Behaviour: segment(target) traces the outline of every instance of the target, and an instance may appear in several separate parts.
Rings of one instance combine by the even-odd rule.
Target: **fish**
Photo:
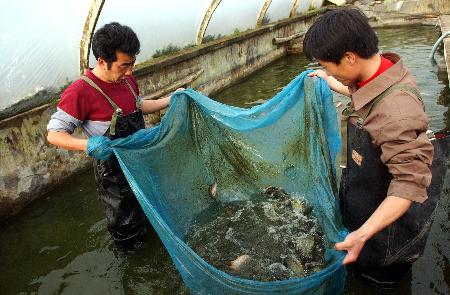
[[[302,264],[294,255],[291,255],[287,257],[286,262],[287,267],[292,270],[297,277],[303,277],[305,276],[305,272],[304,268]]]
[[[289,196],[287,192],[283,189],[279,187],[272,186],[268,186],[263,189],[262,193],[268,197],[268,198],[275,199],[284,199],[288,197]]]
[[[217,183],[214,182],[214,183],[210,185],[208,190],[209,196],[211,199],[216,200],[217,198]]]
[[[219,196],[217,183],[213,180],[207,189],[212,201],[211,206],[203,210],[196,216],[186,235],[187,244],[206,261],[218,269],[237,277],[259,281],[270,281],[283,280],[308,276],[324,269],[324,236],[319,221],[312,213],[312,207],[303,196],[289,194],[283,188],[272,185],[260,188],[259,193],[252,196],[253,199],[238,198],[232,201],[224,201],[224,191],[222,187]]]
[[[268,101],[265,99],[258,99],[258,100],[250,102],[245,102],[245,104],[250,105],[255,105],[262,104]]]
[[[251,257],[248,255],[246,254],[238,256],[235,260],[234,260],[230,262],[229,263],[228,265],[230,269],[234,271],[238,271],[251,260]]]

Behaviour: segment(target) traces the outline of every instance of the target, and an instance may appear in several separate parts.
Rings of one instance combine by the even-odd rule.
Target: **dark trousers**
[[[117,159],[113,156],[111,160],[106,161],[94,160],[94,169],[98,196],[104,208],[108,223],[108,228],[115,242],[118,246],[129,247],[142,240],[148,231],[149,225],[148,221],[145,215],[129,185],[118,163]]]

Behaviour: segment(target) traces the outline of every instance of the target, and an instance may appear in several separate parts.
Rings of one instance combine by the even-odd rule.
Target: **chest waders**
[[[115,156],[113,155],[110,160],[105,161],[94,159],[94,170],[97,188],[97,192],[104,209],[108,223],[108,228],[115,242],[119,246],[131,246],[143,239],[147,232],[148,226],[148,222],[143,211],[135,197],[125,177]],[[127,115],[123,115],[122,111],[102,89],[86,76],[80,77],[103,95],[111,105],[114,110],[110,126],[103,136],[113,139],[126,137],[141,129],[145,128],[145,124],[142,112],[138,104],[138,97],[129,83],[125,80],[136,101],[136,111]]]
[[[433,140],[435,151],[435,156],[432,167],[432,182],[428,190],[428,199],[422,204],[414,202],[410,208],[402,217],[366,242],[355,265],[357,269],[365,278],[378,286],[387,288],[396,287],[403,277],[408,273],[412,263],[423,253],[429,231],[432,225],[433,215],[441,190],[445,173],[445,150],[439,145],[441,141]],[[342,155],[344,167],[342,174],[339,194],[341,211],[345,226],[351,231],[357,230],[367,220],[386,197],[388,189],[392,176],[385,165],[380,160],[381,148],[373,148],[369,133],[363,128],[365,120],[373,108],[386,96],[395,91],[404,91],[412,94],[421,101],[420,95],[416,89],[408,85],[399,84],[392,86],[375,99],[366,112],[360,116],[350,107],[345,108],[342,113],[343,139],[344,150]],[[348,118],[355,117],[358,123],[352,124]]]

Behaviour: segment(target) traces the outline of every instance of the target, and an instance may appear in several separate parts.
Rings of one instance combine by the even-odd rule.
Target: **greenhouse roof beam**
[[[202,44],[203,38],[210,20],[214,12],[218,6],[221,2],[221,0],[212,0],[212,1],[204,15],[200,24],[199,28],[197,32],[196,43],[198,45]]]
[[[89,66],[89,60],[90,48],[93,35],[93,32],[95,28],[100,14],[103,6],[106,0],[93,0],[87,16],[83,31],[83,34],[80,43],[80,74],[84,74],[84,72]]]
[[[272,0],[265,0],[265,1],[262,6],[258,14],[257,20],[256,23],[256,27],[259,27],[263,25],[263,21],[269,7],[272,2]]]
[[[301,0],[294,0],[292,6],[291,10],[290,11],[289,17],[292,17],[296,15],[297,14],[297,10]],[[306,0],[305,0],[303,1],[308,1]]]

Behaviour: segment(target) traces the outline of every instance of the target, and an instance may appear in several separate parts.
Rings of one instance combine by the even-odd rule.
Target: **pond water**
[[[93,172],[89,171],[76,176],[56,190],[34,202],[14,217],[0,224],[0,294],[189,294],[163,245],[155,234],[149,235],[141,247],[137,251],[124,253],[116,249],[106,228],[106,220],[96,196]],[[428,63],[428,55],[433,44],[440,34],[437,27],[403,27],[405,28],[377,29],[382,50],[396,52],[402,56],[407,67],[416,75],[431,122],[430,126],[432,130],[450,129],[450,93],[446,72],[439,72]],[[394,294],[450,294],[450,222],[450,171],[447,175],[437,212],[424,255],[414,264],[411,275]],[[302,54],[280,59],[246,79],[214,96],[218,100],[234,105],[250,107],[253,102],[271,97],[302,71],[313,66]],[[353,273],[349,274],[344,294],[387,294],[364,285]]]

